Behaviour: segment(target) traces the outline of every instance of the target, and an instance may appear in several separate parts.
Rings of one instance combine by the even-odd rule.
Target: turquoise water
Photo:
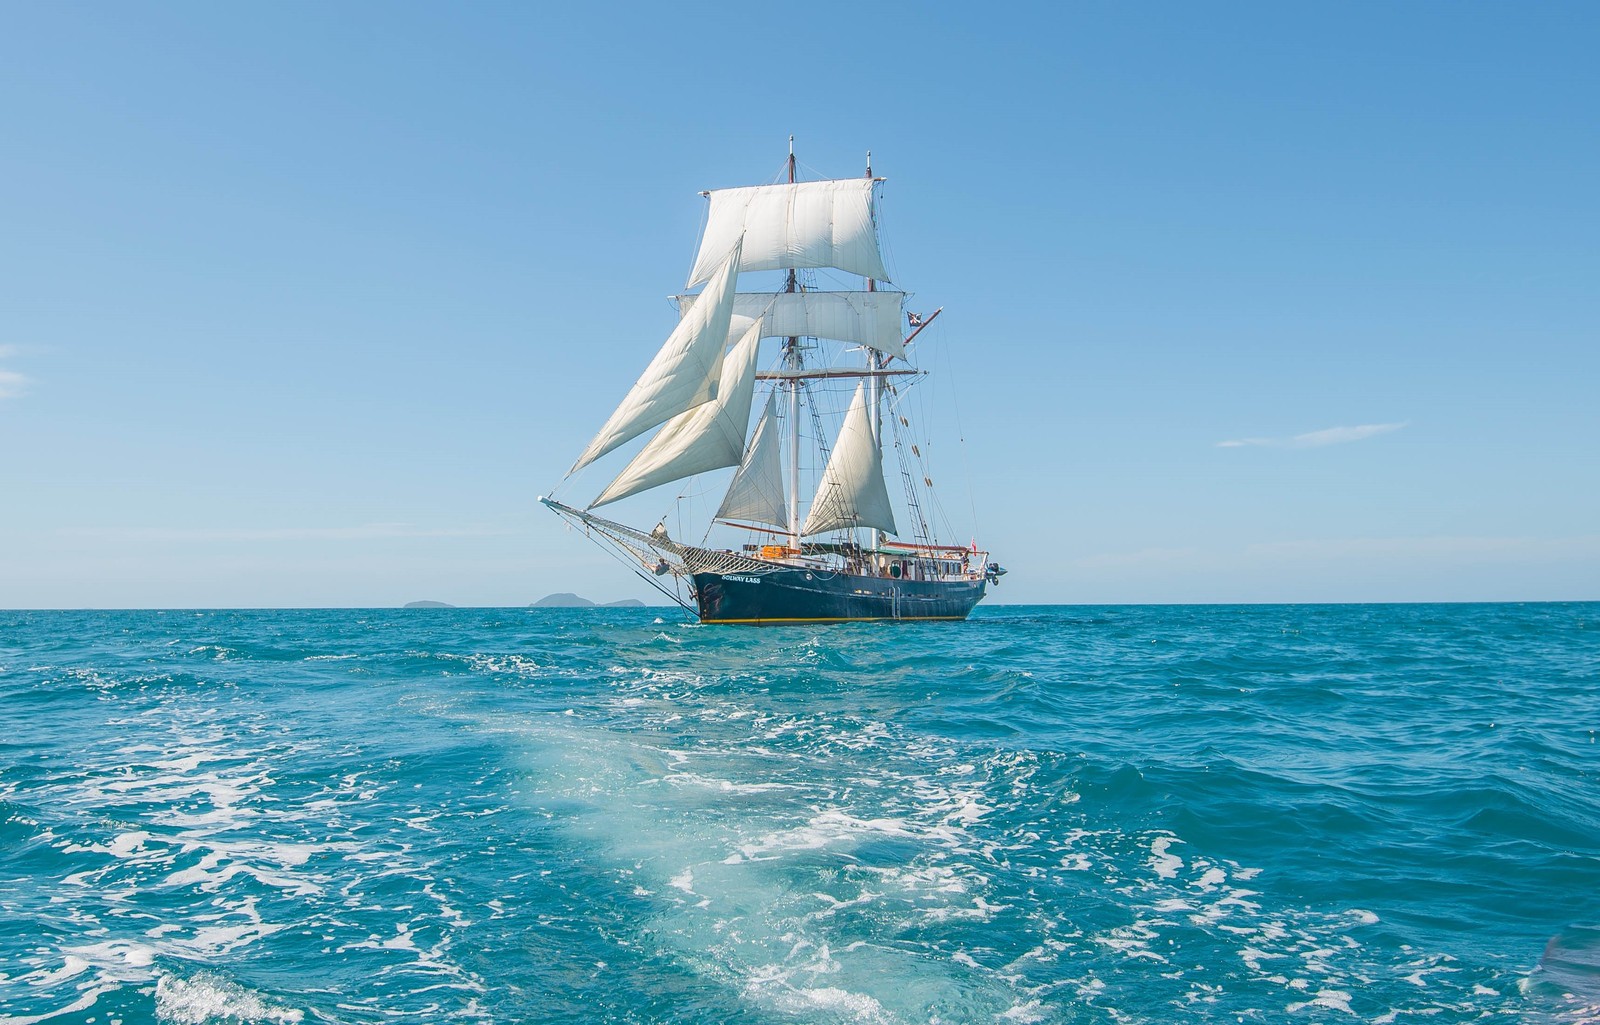
[[[1422,1022],[1600,1019],[1600,604],[1407,606],[985,607],[967,624],[751,629],[697,627],[664,610],[0,612],[0,1022],[186,1022]]]

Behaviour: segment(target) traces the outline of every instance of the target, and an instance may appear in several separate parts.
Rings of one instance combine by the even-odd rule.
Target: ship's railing
[[[731,551],[702,549],[694,546],[680,545],[682,559],[691,573],[709,572],[718,573],[758,574],[772,571],[778,567],[772,563],[751,558]]]
[[[887,544],[871,551],[852,545],[806,544],[804,557],[782,560],[760,559],[728,550],[706,549],[672,540],[662,524],[648,533],[545,497],[539,501],[584,528],[596,532],[656,575],[670,574],[679,577],[702,572],[758,575],[786,568],[809,568],[824,572],[842,572],[882,578],[929,581],[976,581],[988,573],[987,552],[970,548],[921,544]]]
[[[885,542],[869,553],[873,560],[867,572],[872,575],[900,579],[943,582],[976,581],[984,578],[988,552],[975,546],[943,545],[920,542]]]

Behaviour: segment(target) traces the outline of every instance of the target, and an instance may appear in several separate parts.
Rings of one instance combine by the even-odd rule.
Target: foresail
[[[896,528],[883,476],[881,450],[868,415],[865,380],[859,384],[822,477],[802,533],[807,536],[853,527],[871,527],[893,534]]]
[[[763,334],[758,323],[735,317],[740,335],[732,350],[723,359],[716,398],[670,420],[620,474],[588,507],[592,509],[669,482],[739,463],[752,404],[758,343]]]
[[[740,247],[736,239],[721,266],[716,270],[691,315],[683,317],[648,367],[572,468],[572,472],[656,426],[715,397],[722,352],[729,332]]]
[[[771,392],[747,451],[716,515],[716,519],[745,521],[787,528],[787,504],[776,415],[777,392]]]
[[[711,192],[708,222],[687,288],[707,280],[742,238],[744,242],[739,271],[830,267],[879,280],[888,280],[877,238],[872,201],[873,179],[859,178],[726,189]]]
[[[733,314],[762,319],[765,337],[809,337],[830,339],[867,346],[890,356],[904,357],[903,313],[904,293],[897,291],[812,291],[787,293],[737,293],[734,298]],[[678,296],[681,314],[687,316],[697,303],[698,295]]]

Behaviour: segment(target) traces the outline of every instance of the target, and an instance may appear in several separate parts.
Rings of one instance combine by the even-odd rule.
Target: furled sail
[[[708,222],[687,288],[707,280],[742,238],[744,242],[739,271],[829,267],[879,280],[888,280],[877,240],[872,201],[873,179],[859,178],[725,189],[711,192]]]
[[[881,450],[869,419],[866,382],[862,381],[847,412],[838,438],[824,471],[802,533],[810,536],[842,528],[871,527],[893,534],[896,529],[883,476]]]
[[[715,271],[690,316],[684,316],[647,368],[571,469],[571,473],[648,430],[715,397],[722,352],[729,332],[736,275],[742,249],[736,239],[721,266]]]
[[[776,414],[777,391],[769,393],[767,404],[758,422],[750,444],[716,515],[717,519],[740,520],[782,527],[788,526],[787,506]]]
[[[765,337],[804,337],[825,338],[868,346],[890,356],[904,357],[903,314],[904,293],[896,291],[813,291],[786,293],[739,293],[735,295],[733,311],[736,316],[762,317]],[[681,314],[687,316],[697,303],[698,295],[678,296]]]
[[[736,317],[739,339],[723,360],[716,398],[677,416],[665,425],[618,476],[588,507],[595,508],[671,481],[739,463],[752,404],[758,346],[762,333],[758,323]]]

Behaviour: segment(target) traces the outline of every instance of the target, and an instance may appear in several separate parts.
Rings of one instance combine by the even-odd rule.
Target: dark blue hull
[[[964,620],[985,594],[984,580],[922,581],[822,572],[795,568],[753,574],[693,573],[693,591],[702,623],[751,625],[889,620]]]

